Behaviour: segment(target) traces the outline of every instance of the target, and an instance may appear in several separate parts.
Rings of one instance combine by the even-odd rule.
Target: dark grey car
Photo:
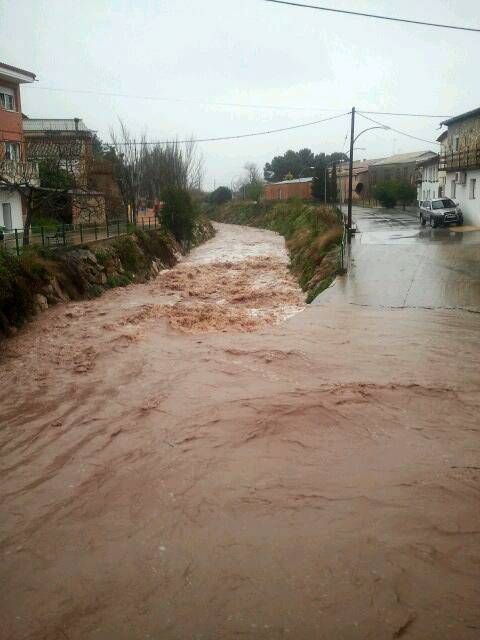
[[[441,225],[454,224],[463,225],[463,215],[461,209],[454,201],[449,198],[437,198],[437,199],[422,201],[419,208],[421,213],[419,215],[422,226],[425,226],[428,221],[433,228]]]

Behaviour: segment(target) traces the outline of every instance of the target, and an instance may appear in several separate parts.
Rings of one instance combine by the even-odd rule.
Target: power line
[[[302,107],[281,105],[266,105],[239,103],[222,102],[160,96],[143,96],[135,94],[131,94],[83,89],[71,89],[51,87],[26,86],[25,88],[44,91],[85,94],[109,97],[117,97],[133,99],[191,104],[202,104],[208,106],[233,107],[244,108],[261,109],[282,110],[289,111],[293,110],[312,111],[339,112],[341,109],[330,108]],[[450,117],[448,116],[438,116],[441,117]]]
[[[171,102],[190,104],[202,104],[208,106],[235,107],[241,108],[264,109],[291,111],[301,111],[340,112],[340,108],[323,108],[314,106],[310,107],[303,106],[271,105],[267,104],[263,105],[259,104],[237,103],[222,102],[172,97],[158,96],[144,96],[133,94],[91,90],[85,89],[34,86],[26,85],[23,89],[38,91],[46,91],[66,93],[73,93],[132,99],[156,101]],[[402,116],[432,118],[447,118],[452,117],[452,114],[426,114],[395,112],[373,111],[363,111],[363,113],[397,116]]]
[[[436,114],[428,114],[408,113],[394,112],[372,111],[368,111],[362,110],[362,113],[394,116],[418,117],[425,118],[448,118],[453,117],[450,115],[444,116]]]
[[[366,116],[361,112],[357,111],[356,113],[365,119],[371,122],[386,128],[387,129],[395,132],[407,137],[424,142],[430,144],[434,144],[439,145],[438,141],[433,141],[421,138],[405,132],[397,129],[371,118]]]
[[[474,32],[480,32],[480,28],[472,27],[467,27],[445,24],[425,22],[411,19],[399,18],[377,14],[373,14],[347,10],[337,9],[315,5],[301,3],[284,0],[263,0],[267,2],[299,8],[305,8],[329,12],[358,16],[376,19],[399,22],[426,26]]]
[[[234,140],[272,134],[311,126],[342,117],[349,114],[350,112],[343,113],[319,120],[300,124],[282,128],[244,134],[229,136],[216,137],[199,139],[193,138],[182,140],[148,141],[141,141],[123,142],[117,143],[117,145],[124,146],[151,145],[184,144],[194,142],[200,143],[205,142],[212,142]]]

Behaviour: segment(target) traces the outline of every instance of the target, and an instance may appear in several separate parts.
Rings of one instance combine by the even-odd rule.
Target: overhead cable
[[[467,27],[447,24],[426,22],[412,19],[394,17],[377,14],[373,14],[349,10],[337,9],[333,8],[296,2],[292,2],[287,0],[264,0],[264,1],[276,4],[290,6],[298,8],[304,8],[335,13],[364,17],[382,20],[399,22],[425,26],[473,32],[477,32],[480,33],[480,28],[476,27]]]

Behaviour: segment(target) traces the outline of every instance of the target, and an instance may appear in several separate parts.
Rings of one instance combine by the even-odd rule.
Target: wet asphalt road
[[[317,299],[317,303],[322,304],[334,301],[347,302],[351,304],[378,307],[447,309],[462,309],[480,313],[480,228],[464,227],[431,228],[421,226],[415,213],[396,210],[354,208],[353,217],[358,231],[352,242],[348,263],[348,274],[337,279],[334,285]]]

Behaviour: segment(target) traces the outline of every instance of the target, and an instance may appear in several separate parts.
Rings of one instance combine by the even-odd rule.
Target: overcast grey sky
[[[455,114],[480,106],[478,63],[480,59],[480,35],[279,6],[259,0],[19,0],[0,0],[0,60],[36,72],[39,82],[23,88],[23,111],[31,117],[80,117],[104,139],[108,139],[110,127],[121,117],[134,132],[146,131],[149,139],[169,139],[178,136],[208,137],[237,134],[289,126],[333,115],[321,109],[348,111],[354,104],[358,109],[443,114]],[[228,183],[241,173],[244,162],[255,161],[261,168],[266,161],[290,148],[310,147],[314,152],[342,150],[350,122],[345,118],[303,129],[243,140],[201,144],[206,170],[205,187]],[[479,0],[403,0],[397,3],[386,0],[311,0],[315,4],[467,26],[480,26]],[[372,157],[436,147],[387,131],[376,131],[363,135],[356,157]],[[437,138],[440,119],[372,116],[390,125],[430,140]],[[42,90],[46,87],[122,93],[140,96],[158,96],[161,101]],[[209,102],[230,102],[268,106],[259,108],[213,106]]]

